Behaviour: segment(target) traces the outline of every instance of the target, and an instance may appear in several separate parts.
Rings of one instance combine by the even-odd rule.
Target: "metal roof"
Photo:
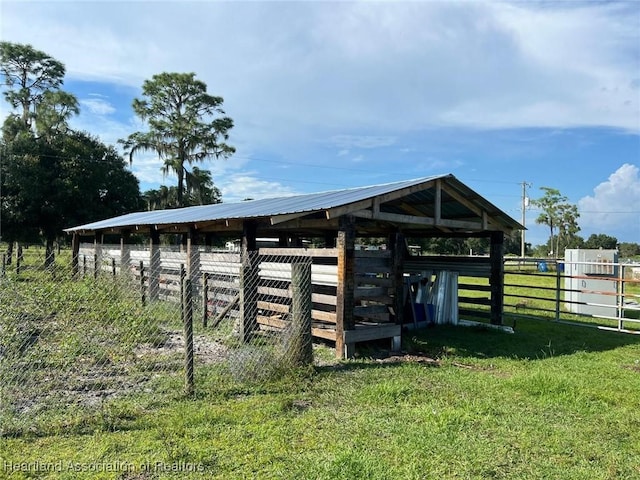
[[[117,231],[146,226],[181,225],[189,225],[210,222],[229,220],[268,218],[283,215],[313,213],[346,206],[391,193],[407,190],[406,203],[433,202],[434,194],[427,192],[435,180],[445,181],[448,187],[476,204],[490,215],[496,215],[502,224],[509,229],[522,228],[520,224],[459,181],[452,174],[447,174],[391,183],[316,193],[229,203],[225,203],[132,213],[66,229],[67,233],[88,233],[100,231]],[[451,205],[443,208],[443,214],[456,215],[455,211],[451,210]],[[424,192],[420,191],[419,185],[424,185]],[[427,216],[427,210],[419,212]]]

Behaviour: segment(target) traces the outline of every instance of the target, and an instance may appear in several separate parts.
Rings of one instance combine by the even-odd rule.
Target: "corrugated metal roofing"
[[[133,213],[66,229],[68,233],[119,229],[123,229],[137,226],[189,224],[204,222],[238,219],[251,219],[318,211],[344,206],[357,202],[440,179],[452,182],[459,188],[481,200],[485,209],[500,213],[504,223],[512,228],[518,228],[519,224],[460,182],[452,174],[448,174],[391,183],[324,192],[230,203],[226,203]]]

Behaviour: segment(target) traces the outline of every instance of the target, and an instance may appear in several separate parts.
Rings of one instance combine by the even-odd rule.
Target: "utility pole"
[[[526,229],[526,210],[529,206],[529,199],[526,190],[533,185],[524,181],[521,183],[522,187],[522,204],[521,206],[522,210],[521,223]],[[526,253],[525,234],[525,230],[521,230],[521,257],[524,258]]]

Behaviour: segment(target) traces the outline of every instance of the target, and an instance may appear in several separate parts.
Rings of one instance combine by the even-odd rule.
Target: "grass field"
[[[366,357],[347,363],[291,373],[283,379],[259,385],[226,384],[201,378],[195,400],[176,397],[156,405],[129,401],[115,402],[89,421],[53,426],[50,432],[0,440],[0,474],[7,478],[301,478],[352,479],[487,478],[630,479],[640,477],[640,341],[638,337],[524,320],[513,335],[481,328],[438,327],[405,340],[406,356],[384,360]]]
[[[219,365],[200,365],[196,371],[196,395],[189,399],[181,394],[181,375],[166,368],[148,385],[154,394],[128,384],[133,393],[85,408],[63,403],[39,412],[37,418],[27,418],[0,437],[0,478],[91,479],[237,478],[338,479],[640,479],[640,336],[581,328],[538,319],[519,318],[513,335],[483,327],[470,328],[442,326],[404,335],[402,355],[389,356],[372,345],[369,350],[359,350],[357,360],[292,370],[268,381],[249,382],[231,378]],[[127,307],[127,322],[122,322],[124,307],[116,297],[86,303],[86,298],[98,299],[90,283],[64,284],[52,277],[55,283],[38,286],[22,280],[17,291],[34,288],[48,302],[21,303],[21,310],[30,312],[29,321],[49,320],[48,303],[54,308],[56,325],[68,329],[51,336],[52,345],[83,345],[83,357],[69,357],[61,347],[43,351],[59,376],[77,361],[113,367],[131,362],[128,349],[139,340],[123,327],[143,321],[146,334],[156,336],[157,312]],[[75,311],[103,326],[104,335],[96,343],[85,342],[87,323],[72,322]],[[319,345],[315,355],[328,360],[333,352]],[[83,305],[82,310],[66,310],[72,304]],[[0,294],[4,309],[10,303]],[[123,338],[119,342],[112,347],[109,340]],[[134,373],[145,374],[137,364]]]

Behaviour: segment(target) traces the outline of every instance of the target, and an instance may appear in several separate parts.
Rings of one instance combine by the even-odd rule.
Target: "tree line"
[[[194,165],[206,160],[229,158],[236,150],[227,143],[234,122],[222,110],[223,98],[208,94],[206,84],[196,78],[194,73],[161,73],[144,82],[141,97],[133,100],[133,112],[149,127],[147,131],[134,132],[120,142],[128,161],[113,146],[104,144],[95,135],[70,128],[69,121],[81,112],[78,98],[63,89],[66,70],[63,63],[29,45],[1,41],[0,46],[0,70],[4,97],[12,110],[3,123],[0,145],[0,238],[11,246],[14,242],[45,243],[48,261],[52,260],[54,242],[63,238],[63,228],[144,209],[172,208],[221,202],[221,193],[214,184],[211,172]],[[162,174],[174,173],[177,178],[177,186],[165,186],[141,193],[138,180],[126,167],[142,152],[154,152],[162,162]]]

